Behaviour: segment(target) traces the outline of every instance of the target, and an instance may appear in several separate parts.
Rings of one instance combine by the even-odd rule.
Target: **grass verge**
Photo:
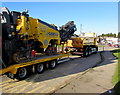
[[[118,58],[118,63],[116,67],[116,71],[113,77],[113,82],[115,85],[115,91],[116,95],[120,95],[120,49],[117,49],[112,51],[114,56],[116,57],[117,60]]]

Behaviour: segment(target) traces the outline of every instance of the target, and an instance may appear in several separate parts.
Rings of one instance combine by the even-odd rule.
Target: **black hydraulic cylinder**
[[[60,28],[59,30],[60,34],[61,42],[66,42],[70,37],[71,39],[71,37],[77,29],[76,28],[76,24],[75,26],[74,21],[70,21],[61,27]]]

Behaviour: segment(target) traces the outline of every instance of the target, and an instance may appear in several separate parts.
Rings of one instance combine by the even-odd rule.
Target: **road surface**
[[[100,54],[98,53],[96,54],[94,54],[86,58],[82,58],[79,56],[70,56],[71,60],[70,60],[67,62],[62,63],[57,66],[54,70],[47,70],[41,74],[34,74],[28,77],[26,80],[20,81],[10,79],[4,75],[3,77],[2,75],[2,82],[0,86],[2,88],[2,92],[5,93],[49,93],[57,89],[61,86],[68,82],[72,79],[79,74],[81,74],[86,70],[94,66],[95,64],[96,66],[96,63],[100,61]]]
[[[33,74],[30,76],[25,80],[21,81],[13,80],[9,78],[4,75],[3,77],[2,75],[2,82],[0,84],[0,88],[2,89],[2,93],[49,93],[54,91],[58,89],[68,83],[76,77],[76,76],[84,74],[88,69],[93,67],[101,60],[100,55],[100,53],[96,53],[98,54],[94,54],[88,57],[84,58],[78,55],[77,57],[76,55],[70,56],[70,60],[66,62],[60,64],[53,70],[46,70],[41,74]],[[101,48],[100,51],[103,51],[103,48]]]
[[[104,61],[101,63],[96,66],[98,67],[95,67],[89,70],[89,72],[87,72],[83,75],[79,75],[75,78],[77,79],[75,79],[68,84],[54,92],[57,93],[112,93],[112,90],[110,90],[114,88],[114,84],[112,82],[113,75],[114,75],[117,62],[117,61],[114,56],[113,56],[111,52],[107,51],[106,51],[102,53],[103,58],[104,56]],[[107,95],[109,94],[104,94]]]

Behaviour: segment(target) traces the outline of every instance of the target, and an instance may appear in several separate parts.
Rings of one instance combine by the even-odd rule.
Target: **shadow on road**
[[[95,66],[97,62],[98,62],[97,68],[99,66],[101,66],[106,65],[114,63],[115,57],[113,57],[112,53],[108,51],[104,51],[103,53],[102,51],[102,55],[105,55],[105,59],[104,56],[102,60],[104,61],[101,63],[99,63],[98,60],[100,59],[96,57],[100,57],[100,54],[99,53],[91,55],[91,56],[85,58],[83,57],[80,58],[80,57],[74,59],[74,58],[71,60],[67,62],[61,64],[57,64],[59,65],[53,70],[46,70],[41,74],[32,74],[31,77],[30,75],[28,79],[25,80],[29,82],[31,81],[34,82],[40,82],[54,79],[64,77],[71,75],[73,75],[84,71]]]

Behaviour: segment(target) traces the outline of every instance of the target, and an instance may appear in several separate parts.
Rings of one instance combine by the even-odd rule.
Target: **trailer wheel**
[[[37,64],[35,70],[36,74],[37,72],[38,74],[43,72],[44,70],[44,66],[41,62],[40,64]]]
[[[50,60],[49,67],[50,69],[54,69],[56,66],[57,65],[57,61],[55,60],[51,61]]]
[[[87,57],[89,54],[88,48],[85,48],[83,54],[84,57]]]
[[[17,52],[13,54],[12,57],[13,62],[17,62],[17,64],[20,60],[20,52]]]
[[[87,55],[91,55],[92,53],[92,47],[89,47],[89,51],[88,52],[89,54]]]
[[[98,50],[98,47],[95,47],[94,55],[95,54],[96,54]]]
[[[27,68],[23,67],[21,68],[19,68],[16,74],[16,79],[21,80],[25,79],[28,75],[28,71]]]

